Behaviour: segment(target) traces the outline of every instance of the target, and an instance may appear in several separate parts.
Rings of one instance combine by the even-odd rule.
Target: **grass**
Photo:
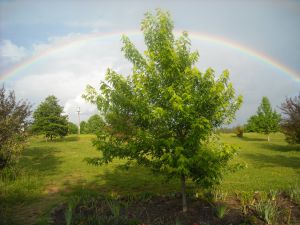
[[[4,178],[0,179],[0,212],[0,223],[7,224],[47,224],[49,214],[52,208],[64,201],[66,197],[75,193],[82,195],[103,193],[113,195],[145,192],[163,193],[180,191],[180,183],[176,180],[166,183],[162,177],[150,173],[147,169],[135,167],[125,171],[119,168],[123,161],[117,160],[108,165],[97,167],[88,164],[83,160],[87,157],[99,156],[99,152],[91,144],[92,135],[82,135],[80,136],[71,136],[52,142],[46,142],[42,137],[34,137],[30,139],[30,143],[23,153],[19,166],[21,173],[16,179]],[[282,134],[275,134],[271,136],[271,143],[266,142],[266,136],[255,134],[245,134],[243,138],[239,138],[232,134],[221,134],[222,141],[240,146],[239,154],[236,160],[247,164],[247,167],[240,171],[226,176],[220,188],[225,192],[231,193],[242,191],[258,191],[283,190],[291,187],[300,186],[300,145],[293,146],[287,145]],[[189,189],[194,188],[189,183]]]
[[[226,191],[263,191],[268,192],[271,190],[281,190],[289,188],[291,186],[300,186],[300,145],[288,145],[284,140],[284,135],[280,133],[271,135],[271,140],[269,144],[266,140],[266,136],[252,133],[246,133],[243,138],[238,138],[232,134],[222,134],[222,141],[240,146],[240,150],[236,160],[240,162],[246,163],[247,167],[235,173],[226,176],[222,185],[222,189]]]

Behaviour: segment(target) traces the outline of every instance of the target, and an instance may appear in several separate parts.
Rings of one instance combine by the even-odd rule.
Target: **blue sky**
[[[0,80],[8,89],[14,89],[18,97],[27,99],[36,105],[49,94],[57,95],[71,121],[76,121],[76,107],[80,106],[82,111],[82,118],[86,119],[96,111],[94,107],[84,102],[80,97],[88,83],[96,87],[103,78],[108,66],[125,75],[130,74],[130,63],[125,60],[120,51],[121,45],[120,36],[130,30],[138,30],[145,12],[160,8],[170,11],[176,29],[204,33],[233,41],[248,48],[262,52],[300,74],[300,1],[294,1],[156,1],[76,1],[66,0],[40,1],[36,0],[18,1],[0,1],[0,79],[7,69],[11,68],[38,53],[42,50],[55,48],[61,41],[70,42],[76,38],[93,33],[103,33],[116,32],[121,34],[106,40],[99,40],[59,51],[45,57],[25,69],[5,80]],[[237,119],[234,124],[243,124],[251,114],[254,114],[263,95],[269,97],[273,106],[279,111],[278,107],[285,97],[298,95],[300,88],[300,76],[297,81],[277,69],[243,53],[217,45],[192,39],[192,46],[200,52],[198,67],[202,70],[212,66],[219,75],[223,69],[228,69],[231,73],[231,79],[238,94],[243,94],[245,103],[237,114]],[[142,36],[132,37],[138,47],[143,49]]]

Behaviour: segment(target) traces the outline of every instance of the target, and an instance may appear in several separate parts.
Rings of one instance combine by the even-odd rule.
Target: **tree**
[[[295,98],[286,98],[285,102],[281,104],[281,109],[283,113],[285,116],[283,119],[281,124],[283,133],[285,134],[287,142],[293,144],[300,144],[300,92],[299,95],[294,97]]]
[[[71,122],[68,122],[68,134],[77,134],[78,133],[78,129],[77,125]]]
[[[126,58],[133,64],[132,75],[126,78],[112,70],[108,69],[106,74],[105,81],[101,83],[100,94],[91,86],[87,86],[87,92],[83,97],[90,102],[95,103],[104,117],[106,125],[98,135],[95,144],[102,153],[102,157],[90,160],[91,163],[101,164],[111,162],[115,157],[128,159],[128,164],[134,162],[149,167],[154,171],[181,179],[183,211],[187,211],[186,194],[186,179],[190,178],[204,187],[208,187],[220,182],[224,171],[228,168],[228,161],[233,157],[235,150],[232,146],[223,144],[216,140],[214,131],[223,124],[231,122],[241,103],[241,96],[236,97],[232,85],[229,81],[229,71],[224,71],[216,80],[214,70],[210,68],[202,74],[194,65],[198,59],[198,52],[190,52],[190,41],[186,31],[176,40],[173,34],[173,24],[168,13],[158,10],[155,15],[148,12],[141,24],[147,49],[144,56],[135,47],[128,37],[123,36],[123,51]]]
[[[51,95],[53,96],[48,96],[37,108],[34,112],[33,115],[34,120],[33,123],[32,128],[34,132],[45,135],[46,138],[50,138],[51,141],[54,137],[58,136],[62,137],[67,135],[68,131],[68,125],[67,116],[63,115],[62,116],[63,111],[63,107],[58,104],[58,100],[55,96]]]
[[[274,110],[272,110],[272,108],[268,98],[263,96],[260,106],[258,107],[257,114],[250,117],[247,123],[247,131],[249,131],[266,134],[267,136],[268,141],[270,141],[270,133],[274,133],[279,131],[280,128],[279,123],[280,125],[281,116]]]
[[[80,133],[82,134],[86,134],[86,128],[87,122],[85,121],[81,121],[80,124]]]
[[[30,110],[31,106],[28,102],[21,100],[16,102],[14,91],[10,91],[6,94],[4,86],[0,90],[0,169],[3,169],[5,167],[10,166],[17,162],[19,156],[24,147],[27,135],[26,130],[29,122],[28,118],[31,112]]]
[[[102,128],[103,130],[103,128],[105,124],[103,120],[99,115],[95,114],[96,115],[91,116],[88,120],[86,125],[85,128],[86,133],[90,133],[97,134]]]

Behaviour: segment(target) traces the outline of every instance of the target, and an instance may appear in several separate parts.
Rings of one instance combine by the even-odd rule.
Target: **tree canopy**
[[[34,112],[33,114],[33,118],[34,120],[32,126],[32,130],[37,133],[45,135],[45,137],[50,139],[51,140],[55,137],[62,137],[67,135],[68,131],[68,122],[67,117],[66,115],[62,115],[63,111],[63,107],[58,104],[58,100],[55,96],[51,95],[46,98],[37,108]]]
[[[300,144],[300,92],[299,95],[294,97],[295,98],[287,98],[284,103],[281,104],[281,110],[283,111],[284,117],[281,124],[284,135],[285,134],[287,142],[291,143],[292,144]]]
[[[96,134],[102,130],[105,125],[105,124],[102,118],[97,114],[93,115],[88,119],[88,120],[85,127],[85,132],[87,133]]]
[[[272,109],[269,99],[267,97],[263,97],[259,107],[258,106],[257,114],[250,117],[247,123],[246,127],[247,131],[250,131],[259,133],[263,133],[267,135],[268,135],[268,142],[270,139],[269,134],[272,133],[278,132],[280,128],[280,124],[281,116],[276,111]]]
[[[102,157],[89,161],[100,164],[111,162],[115,157],[127,159],[129,164],[133,162],[149,167],[156,172],[180,178],[182,187],[183,211],[187,210],[185,187],[187,177],[204,187],[208,187],[218,183],[222,177],[223,173],[228,167],[228,162],[233,156],[236,150],[232,146],[220,143],[216,138],[214,131],[223,124],[230,123],[241,104],[242,100],[241,96],[236,96],[232,85],[229,81],[229,72],[226,70],[217,78],[213,69],[209,68],[204,72],[200,72],[195,65],[199,56],[198,51],[191,52],[191,42],[186,31],[176,39],[173,33],[173,23],[168,13],[157,9],[156,14],[146,13],[141,25],[147,50],[142,55],[126,35],[122,37],[123,45],[122,50],[125,56],[133,65],[132,74],[126,77],[110,69],[107,70],[105,81],[101,82],[100,94],[92,86],[87,86],[87,92],[84,98],[96,104],[105,119],[106,127],[98,134],[98,138],[95,144],[102,153]]]
[[[30,105],[28,102],[21,100],[16,102],[14,91],[10,91],[7,93],[3,85],[0,89],[0,152],[0,169],[13,164],[16,163],[20,153],[24,146],[27,136],[26,129],[28,125],[28,118],[31,114]]]

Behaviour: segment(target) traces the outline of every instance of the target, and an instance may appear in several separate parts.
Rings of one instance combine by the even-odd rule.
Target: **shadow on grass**
[[[75,142],[79,140],[79,137],[77,136],[68,136],[61,138],[57,138],[52,141],[53,142]]]
[[[157,174],[153,174],[151,171],[146,168],[139,166],[135,166],[125,169],[121,166],[117,166],[113,169],[107,168],[103,168],[101,174],[97,175],[91,180],[87,182],[84,180],[79,180],[75,183],[71,184],[65,183],[65,188],[72,192],[83,187],[90,189],[98,190],[103,193],[108,194],[112,193],[125,194],[148,192],[165,193],[169,192],[180,191],[179,179],[172,179],[167,181],[165,177]],[[187,186],[190,188],[190,185]]]
[[[242,137],[236,137],[238,138],[241,140],[246,141],[252,142],[255,141],[253,142],[267,141],[267,138],[255,138],[244,136]],[[235,137],[237,136],[233,136]]]
[[[299,169],[300,167],[300,157],[296,157],[292,156],[291,157],[279,155],[273,155],[255,154],[244,154],[244,156],[254,162],[258,162],[261,164],[257,166],[260,168],[267,167],[279,167],[277,166],[285,167],[289,167],[295,169]]]
[[[280,145],[273,143],[263,143],[265,144],[261,144],[261,147],[265,149],[269,149],[275,151],[283,152],[298,151],[300,152],[300,147],[299,143],[298,145]]]
[[[55,169],[63,162],[56,156],[54,155],[59,152],[61,152],[60,151],[53,147],[44,146],[42,147],[32,147],[24,151],[20,165],[25,169],[31,171],[35,171],[38,173],[42,173],[42,175],[50,175],[56,173]]]

